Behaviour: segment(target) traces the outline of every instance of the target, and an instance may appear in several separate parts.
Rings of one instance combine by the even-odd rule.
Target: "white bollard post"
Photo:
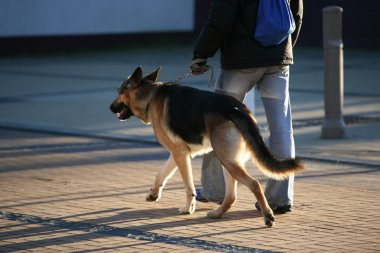
[[[343,53],[342,30],[342,16],[343,8],[336,6],[331,6],[323,9],[323,36],[324,56],[325,102],[325,116],[322,128],[321,138],[326,139],[337,139],[345,137],[345,125],[342,112],[343,110],[344,85],[343,80]]]

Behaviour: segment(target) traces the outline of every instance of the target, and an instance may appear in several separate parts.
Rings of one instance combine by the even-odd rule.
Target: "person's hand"
[[[194,57],[191,63],[190,68],[192,74],[195,75],[200,75],[207,71],[209,68],[209,66],[205,63],[207,63],[207,59],[205,59],[198,57]]]

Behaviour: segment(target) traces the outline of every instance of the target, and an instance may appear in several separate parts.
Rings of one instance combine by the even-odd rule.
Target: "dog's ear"
[[[119,93],[123,90],[125,89],[132,88],[137,86],[141,83],[142,79],[142,73],[143,71],[141,66],[140,66],[136,68],[132,75],[128,77],[128,79],[122,82],[119,89]]]
[[[132,76],[129,77],[129,80],[133,80],[136,84],[139,84],[140,83],[142,79],[142,75],[143,71],[141,66],[140,66],[136,68],[132,75]]]
[[[144,81],[156,82],[159,74],[160,72],[161,67],[160,66],[157,70],[152,73],[148,75],[143,78]]]

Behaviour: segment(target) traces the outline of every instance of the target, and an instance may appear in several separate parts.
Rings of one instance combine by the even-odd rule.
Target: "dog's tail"
[[[241,134],[246,143],[251,154],[253,158],[256,162],[259,168],[263,173],[272,178],[279,179],[283,179],[288,177],[290,173],[294,172],[295,173],[302,171],[304,169],[304,165],[300,160],[291,158],[287,159],[279,159],[274,156],[269,150],[266,145],[260,133],[259,128],[254,117],[247,108],[243,105],[238,107],[234,107],[232,111],[226,115],[235,125]]]

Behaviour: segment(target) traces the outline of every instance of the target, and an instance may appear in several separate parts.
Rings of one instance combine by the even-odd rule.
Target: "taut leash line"
[[[194,75],[191,70],[183,74],[173,81],[167,83],[177,84],[175,85],[180,85],[181,81],[192,75]],[[206,70],[207,72],[210,68],[211,72],[208,82],[208,87],[211,87],[211,85],[213,81],[214,74],[214,70],[212,66],[210,65],[205,65],[206,68],[207,66]]]

